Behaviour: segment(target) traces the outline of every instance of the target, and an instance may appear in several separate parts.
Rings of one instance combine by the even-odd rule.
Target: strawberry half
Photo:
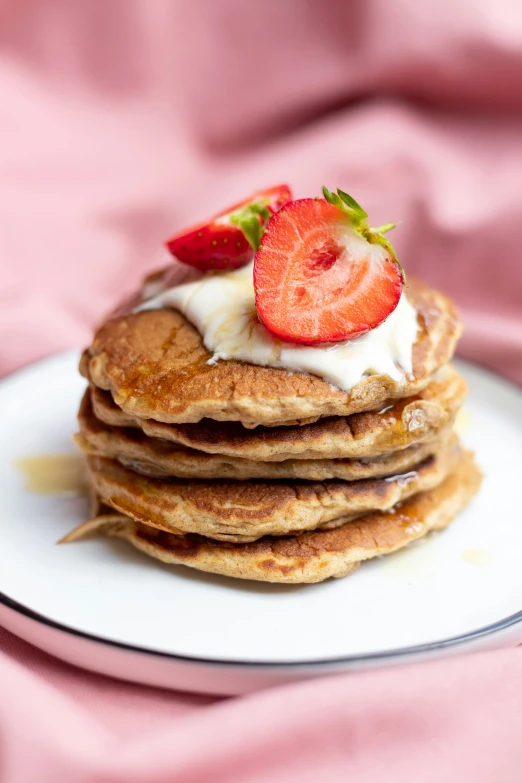
[[[280,185],[259,192],[219,214],[207,222],[201,223],[172,237],[165,243],[170,252],[180,261],[203,271],[212,270],[236,269],[250,262],[259,246],[264,227],[268,219],[293,197],[288,185]]]
[[[254,261],[254,284],[259,318],[269,331],[283,340],[299,343],[335,342],[356,337],[380,325],[396,308],[402,292],[404,274],[391,245],[382,234],[395,226],[387,224],[378,228],[369,228],[367,214],[352,197],[340,190],[335,194],[323,187],[324,199],[304,199],[290,202],[269,220]]]

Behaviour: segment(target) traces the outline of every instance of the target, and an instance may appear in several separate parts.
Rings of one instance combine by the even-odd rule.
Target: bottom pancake
[[[250,543],[239,544],[212,540],[196,534],[176,535],[159,530],[108,509],[70,533],[61,541],[72,542],[97,534],[125,539],[142,551],[166,563],[181,564],[204,571],[238,578],[279,583],[310,583],[319,582],[331,577],[341,577],[352,573],[361,561],[396,551],[431,531],[445,528],[480,488],[481,474],[470,452],[463,452],[457,469],[436,488],[418,494],[388,511],[371,513],[333,529],[312,531],[292,536],[266,536]]]

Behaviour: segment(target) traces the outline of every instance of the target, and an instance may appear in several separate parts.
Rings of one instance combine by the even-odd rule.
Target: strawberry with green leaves
[[[259,318],[269,331],[283,340],[310,345],[325,342],[335,342],[355,338],[382,324],[397,306],[403,289],[404,273],[391,245],[383,234],[395,226],[391,223],[375,228],[369,227],[367,212],[350,196],[341,190],[334,193],[323,187],[324,199],[301,199],[289,203],[269,219],[254,261],[254,284]]]
[[[259,246],[262,234],[268,219],[293,198],[288,185],[280,185],[259,192],[247,199],[230,207],[210,220],[199,224],[172,237],[165,243],[170,252],[180,261],[203,271],[216,270],[231,270],[239,268],[250,262]]]

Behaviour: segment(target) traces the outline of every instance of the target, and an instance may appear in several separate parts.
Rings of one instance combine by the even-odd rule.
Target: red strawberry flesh
[[[269,220],[254,261],[254,283],[257,309],[261,321],[275,336],[287,341],[308,344],[339,341],[354,338],[378,326],[392,313],[399,301],[403,284],[401,272],[388,250],[380,244],[370,242],[354,228],[349,216],[339,208],[321,199],[302,199],[286,205]]]
[[[254,252],[243,233],[238,227],[227,223],[218,223],[206,224],[202,223],[180,236],[173,238],[167,242],[167,246],[176,258],[184,263],[202,270],[230,270],[238,268],[248,263],[253,258]]]

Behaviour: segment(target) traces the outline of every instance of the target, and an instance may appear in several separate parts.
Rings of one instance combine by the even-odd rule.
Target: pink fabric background
[[[376,221],[403,220],[393,239],[407,269],[456,296],[467,326],[460,353],[522,383],[522,288],[520,227],[522,223],[522,8],[517,0],[343,0],[266,0],[261,4],[227,0],[90,0],[0,0],[0,374],[57,350],[87,343],[94,321],[164,257],[160,242],[171,232],[264,185],[288,180],[298,196],[317,194],[322,183],[352,191]],[[512,650],[278,689],[242,699],[224,700],[166,693],[110,681],[74,670],[44,656],[0,630],[0,782],[5,783],[206,781],[232,783],[363,781],[519,781],[522,776],[522,652]]]

